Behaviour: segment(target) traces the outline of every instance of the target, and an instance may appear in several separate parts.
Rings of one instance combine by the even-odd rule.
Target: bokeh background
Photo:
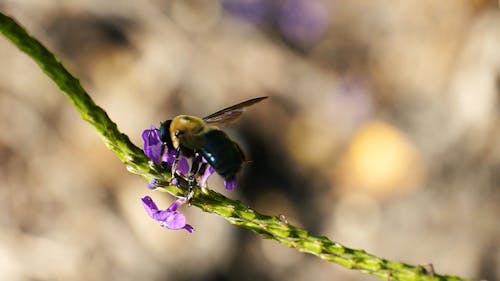
[[[181,113],[203,116],[249,98],[265,95],[272,97],[251,109],[240,121],[226,129],[240,143],[250,159],[236,191],[224,192],[220,178],[212,177],[211,187],[243,202],[263,213],[284,216],[292,223],[352,247],[361,248],[384,258],[415,264],[432,263],[437,273],[500,281],[500,12],[497,1],[435,0],[372,1],[300,0],[179,0],[175,1],[87,0],[62,1],[0,0],[0,10],[13,16],[60,58],[116,123],[140,147],[142,130]],[[129,174],[91,127],[82,121],[67,99],[30,59],[4,38],[0,41],[0,280],[365,280],[376,279],[295,251],[228,224],[222,218],[187,207],[183,209],[196,232],[167,231],[146,216],[139,199],[150,194],[164,209],[174,199],[166,194],[150,191],[142,178]]]

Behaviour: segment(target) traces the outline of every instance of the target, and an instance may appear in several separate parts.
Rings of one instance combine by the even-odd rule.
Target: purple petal
[[[188,161],[186,157],[182,156],[180,156],[177,165],[177,171],[183,175],[187,175],[190,169]],[[166,151],[162,157],[162,163],[166,163],[170,166],[172,166],[175,160],[175,150],[170,150],[172,151]]]
[[[236,179],[231,179],[233,180],[224,180],[224,185],[227,190],[232,190],[237,186],[237,182]]]
[[[153,218],[154,214],[158,212],[159,211],[158,208],[150,196],[146,196],[140,200],[142,200],[142,202],[143,206],[148,215]]]
[[[191,233],[195,230],[194,229],[191,225],[187,224],[183,227],[183,228],[190,233]]]
[[[153,126],[151,126],[151,128],[143,131],[142,136],[144,143],[144,151],[145,155],[155,163],[158,164],[161,162],[162,143],[159,136],[159,130]]]
[[[181,173],[183,175],[187,175],[189,172],[189,168],[190,170],[189,164],[186,158],[182,156],[179,159],[177,166],[177,171]]]
[[[154,219],[157,221],[161,222],[160,223],[168,219],[168,217],[175,213],[167,210],[162,210],[164,211],[159,211],[153,214],[152,217]]]
[[[185,201],[181,199],[179,199],[173,202],[168,209],[160,211],[157,207],[153,200],[149,196],[145,196],[142,200],[142,203],[146,211],[150,217],[159,222],[161,226],[173,230],[184,229],[189,232],[192,233],[194,229],[191,225],[186,224],[186,219],[184,215],[176,211]]]
[[[169,211],[173,212],[177,210],[178,208],[179,207],[185,203],[185,200],[181,199],[179,199],[175,201],[169,206],[170,207],[166,210]]]
[[[175,158],[175,150],[169,150],[171,151],[166,150],[162,157],[162,162],[166,162],[169,166],[172,166],[174,162]]]
[[[171,185],[175,186],[179,186],[180,182],[179,184],[179,179],[177,177],[173,177],[170,183]]]
[[[202,187],[207,187],[207,183],[208,179],[215,171],[215,170],[212,166],[208,165],[205,170],[203,174],[200,178],[199,181],[199,185]]]
[[[153,190],[157,188],[158,186],[158,180],[156,179],[152,179],[148,184],[148,188]]]
[[[176,230],[184,228],[186,224],[186,219],[184,215],[180,213],[176,212],[171,212],[169,216],[168,216],[161,222],[161,226],[169,229]]]

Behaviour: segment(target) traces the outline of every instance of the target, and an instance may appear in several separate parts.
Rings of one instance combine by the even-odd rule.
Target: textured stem
[[[0,13],[0,31],[22,51],[31,57],[40,67],[57,85],[69,98],[84,120],[88,122],[99,132],[107,147],[113,151],[123,163],[127,164],[127,168],[132,172],[148,179],[161,176],[157,168],[149,164],[149,160],[143,153],[141,149],[132,144],[127,135],[120,133],[115,123],[110,119],[105,111],[94,102],[81,85],[78,79],[72,76],[50,51],[45,48],[39,41],[32,37],[20,26],[12,19],[4,14]]]
[[[347,268],[354,269],[387,280],[466,280],[456,276],[438,275],[422,266],[414,266],[398,262],[388,261],[367,253],[363,250],[348,248],[334,242],[323,236],[314,236],[307,231],[288,224],[277,217],[260,214],[244,205],[239,201],[229,199],[218,193],[211,190],[198,188],[191,204],[207,212],[217,214],[224,217],[232,224],[246,228],[260,234],[265,238],[273,239],[286,246],[315,255],[325,260],[334,262]],[[99,132],[105,143],[127,167],[130,172],[140,175],[149,180],[155,179],[162,183],[169,182],[171,174],[151,164],[141,149],[131,143],[128,137],[120,132],[115,123],[111,121],[104,110],[96,105],[80,84],[64,67],[43,45],[30,35],[10,17],[0,13],[0,32],[11,41],[22,51],[29,55],[69,98],[84,120],[88,122]],[[186,183],[181,181],[182,188],[167,186],[160,188],[176,196],[182,196],[186,190]]]

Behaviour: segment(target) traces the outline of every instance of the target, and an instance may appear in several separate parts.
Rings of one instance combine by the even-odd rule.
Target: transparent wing
[[[266,96],[264,97],[260,97],[251,99],[237,104],[221,110],[207,116],[203,118],[206,123],[212,125],[222,125],[230,123],[234,121],[240,117],[245,110],[245,108],[255,104],[263,100],[269,98]]]

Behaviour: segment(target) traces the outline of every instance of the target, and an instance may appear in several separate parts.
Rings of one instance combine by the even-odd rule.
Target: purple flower
[[[247,22],[255,24],[259,24],[265,20],[268,12],[268,5],[267,0],[223,0],[222,5],[223,9],[233,15]]]
[[[156,127],[152,126],[151,127],[151,128],[143,131],[142,136],[144,143],[144,149],[143,149],[146,156],[150,159],[156,164],[160,164],[161,163],[162,155],[161,156],[162,150],[162,143],[159,136],[159,131]]]
[[[160,223],[161,226],[169,229],[174,230],[184,229],[190,233],[194,232],[194,228],[190,225],[186,224],[186,220],[185,216],[177,211],[178,207],[179,207],[186,202],[181,199],[176,200],[175,202],[170,205],[168,209],[164,210],[159,210],[155,203],[149,196],[145,196],[145,197],[141,199],[144,208],[149,216]]]
[[[328,22],[328,15],[325,7],[323,1],[319,0],[285,0],[279,12],[279,26],[285,37],[299,43],[310,43],[318,39],[323,35],[327,28]]]

